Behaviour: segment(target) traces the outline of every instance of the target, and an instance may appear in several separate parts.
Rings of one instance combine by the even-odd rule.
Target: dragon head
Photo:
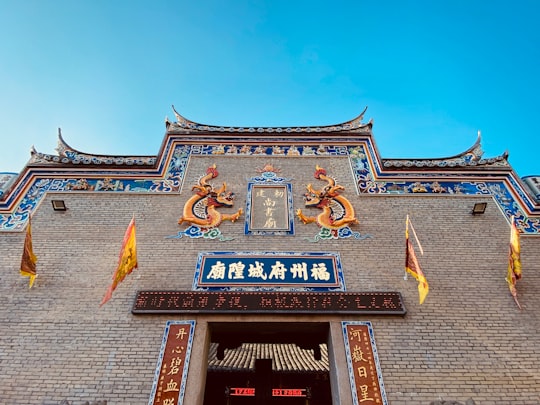
[[[306,207],[315,207],[319,206],[324,198],[324,191],[322,190],[317,190],[313,189],[312,185],[308,184],[306,188],[307,188],[308,192],[303,195],[304,202]]]
[[[303,195],[306,207],[322,207],[328,205],[328,200],[337,196],[338,196],[340,191],[344,190],[344,187],[340,185],[336,185],[336,181],[331,177],[327,177],[325,169],[317,165],[314,177],[320,180],[326,181],[328,183],[322,189],[318,190],[314,189],[311,184],[306,185],[308,192]]]
[[[233,192],[226,190],[226,183],[223,183],[221,188],[217,190],[212,192],[209,198],[209,204],[216,206],[225,206],[230,207],[234,205],[234,201],[235,195]]]

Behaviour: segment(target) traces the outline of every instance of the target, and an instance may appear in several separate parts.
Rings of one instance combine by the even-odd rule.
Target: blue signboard
[[[193,288],[195,290],[267,290],[280,289],[314,291],[345,291],[340,258],[338,253],[256,252],[200,252],[198,259]]]

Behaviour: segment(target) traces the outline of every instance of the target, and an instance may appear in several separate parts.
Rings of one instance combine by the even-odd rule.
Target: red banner
[[[364,404],[386,404],[386,398],[379,382],[378,359],[372,345],[372,337],[369,324],[351,323],[344,322],[345,326],[346,342],[348,346],[350,359],[349,358],[350,371],[354,378],[351,384],[354,382],[353,391],[353,397],[356,396],[355,404],[359,403]]]
[[[194,328],[194,321],[187,321],[183,323],[168,322],[160,355],[160,361],[158,362],[159,374],[156,371],[156,378],[154,382],[153,393],[153,405],[178,405],[182,404],[184,391],[185,379],[187,375],[187,364],[191,347],[192,336]]]

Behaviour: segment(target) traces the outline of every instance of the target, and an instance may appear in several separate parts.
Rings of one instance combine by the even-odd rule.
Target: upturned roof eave
[[[483,159],[483,151],[481,147],[481,136],[479,131],[475,143],[469,148],[463,152],[449,157],[423,158],[403,158],[391,159],[387,158],[381,159],[382,166],[390,170],[404,171],[413,169],[415,170],[431,170],[438,168],[446,170],[458,170],[480,168],[484,170],[488,169],[510,171],[512,170],[508,162],[508,152],[506,151],[501,155],[491,158]]]
[[[181,134],[190,133],[195,134],[199,133],[204,134],[211,133],[250,134],[248,133],[259,134],[279,134],[283,136],[290,134],[294,136],[305,133],[311,134],[316,133],[349,132],[353,133],[357,130],[369,131],[370,133],[374,122],[371,120],[367,123],[362,123],[364,115],[367,110],[367,106],[357,117],[339,124],[315,126],[274,126],[270,127],[264,126],[229,126],[209,125],[196,122],[188,119],[179,114],[172,105],[173,111],[177,121],[173,123],[166,118],[165,122],[167,134]]]

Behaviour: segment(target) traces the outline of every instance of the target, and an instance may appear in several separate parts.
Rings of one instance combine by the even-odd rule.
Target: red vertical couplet
[[[354,324],[346,325],[347,340],[350,352],[352,367],[352,372],[354,375],[354,380],[353,395],[356,395],[357,403],[364,404],[383,404],[383,397],[378,377],[377,364],[370,338],[368,325]]]
[[[170,324],[167,335],[165,346],[163,351],[157,384],[153,401],[153,405],[178,405],[182,403],[183,397],[183,380],[186,361],[186,356],[189,346],[189,339],[192,332],[193,325],[189,323],[182,323],[180,324]]]

